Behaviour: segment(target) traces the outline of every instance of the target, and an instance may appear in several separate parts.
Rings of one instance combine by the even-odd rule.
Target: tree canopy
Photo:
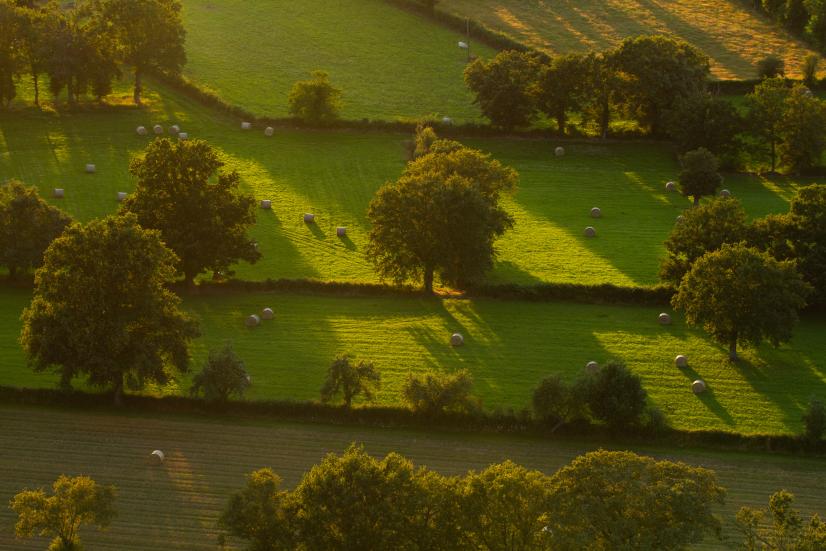
[[[511,50],[498,53],[492,60],[477,59],[466,68],[464,74],[465,83],[475,96],[474,103],[478,104],[482,112],[494,125],[507,129],[525,126],[533,120],[535,107],[533,92],[533,87],[537,77],[538,61],[533,54]]]
[[[680,189],[683,196],[692,197],[695,206],[699,205],[700,199],[704,196],[714,195],[724,179],[718,172],[719,163],[716,157],[704,147],[688,152],[682,156],[682,170],[679,176]]]
[[[290,114],[306,122],[313,124],[325,124],[334,121],[338,116],[341,106],[342,91],[331,84],[327,73],[323,71],[313,71],[311,79],[296,82],[291,89],[288,99]]]

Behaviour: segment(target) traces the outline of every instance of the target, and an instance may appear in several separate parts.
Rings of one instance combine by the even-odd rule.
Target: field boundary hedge
[[[582,422],[570,423],[553,431],[546,425],[532,418],[527,410],[470,414],[421,415],[401,407],[358,407],[350,410],[308,401],[234,401],[223,407],[213,406],[200,399],[185,397],[156,397],[125,395],[123,407],[114,407],[111,393],[95,393],[49,389],[30,389],[0,386],[0,404],[57,408],[118,414],[159,414],[192,415],[225,421],[258,419],[373,427],[452,431],[459,432],[516,434],[555,439],[572,439],[614,444],[661,444],[679,447],[706,448],[721,451],[765,452],[812,456],[826,456],[826,439],[814,444],[794,435],[745,435],[720,431],[686,431],[669,428],[654,432],[644,428],[623,432],[610,432],[605,427]]]

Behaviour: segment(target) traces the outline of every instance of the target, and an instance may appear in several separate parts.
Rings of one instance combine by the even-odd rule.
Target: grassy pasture
[[[135,127],[177,123],[194,138],[204,138],[221,151],[228,168],[240,171],[245,189],[260,199],[273,199],[273,211],[258,211],[258,223],[252,232],[265,256],[254,266],[243,264],[236,269],[239,277],[255,280],[284,277],[350,281],[376,281],[372,266],[362,253],[367,237],[366,209],[376,190],[385,182],[396,178],[404,167],[406,134],[278,129],[275,136],[267,139],[260,128],[244,133],[238,121],[215,113],[161,86],[154,85],[144,110],[124,105],[78,113],[42,112],[27,108],[0,114],[0,181],[14,177],[40,187],[42,195],[50,197],[54,187],[66,188],[66,198],[54,201],[82,221],[117,210],[116,192],[134,189],[128,170],[129,158],[143,149],[151,138],[136,136]],[[565,144],[567,156],[553,157],[554,140],[465,139],[467,144],[491,152],[495,158],[516,168],[522,176],[518,192],[505,202],[517,221],[514,229],[499,242],[499,262],[489,278],[494,282],[534,283],[539,282],[610,283],[630,285],[655,283],[663,243],[678,213],[690,203],[678,195],[663,192],[663,182],[677,177],[677,165],[668,146],[643,142]],[[788,201],[801,181],[737,175],[728,177],[725,184],[754,216],[786,210]],[[305,211],[318,214],[318,225],[306,226],[300,218]],[[586,225],[596,226],[598,238],[586,240],[581,233]],[[588,214],[592,206],[602,207],[603,219],[593,221]],[[126,82],[122,91],[110,99],[116,103],[130,96]],[[335,227],[341,225],[348,227],[348,238],[336,238]],[[84,174],[84,165],[95,162],[98,174]]]
[[[203,336],[193,344],[194,368],[199,369],[208,351],[230,342],[245,361],[254,381],[248,399],[316,400],[327,369],[336,354],[347,352],[376,363],[382,374],[382,386],[377,396],[378,404],[398,404],[402,386],[408,374],[434,369],[447,372],[466,367],[473,373],[475,390],[488,409],[529,407],[532,390],[544,375],[559,373],[570,380],[578,376],[587,361],[621,358],[641,377],[652,402],[662,410],[674,426],[683,429],[714,429],[744,433],[793,433],[801,431],[800,416],[811,394],[826,396],[826,358],[822,340],[826,327],[824,319],[806,319],[798,328],[793,342],[776,350],[768,347],[743,352],[744,361],[735,367],[727,362],[724,349],[710,342],[703,333],[688,330],[679,318],[672,327],[660,327],[656,321],[658,310],[650,308],[486,300],[395,298],[349,298],[260,293],[237,296],[185,297],[185,307],[200,319]],[[19,312],[29,298],[24,291],[1,290],[0,329],[0,384],[27,387],[49,387],[57,381],[52,374],[34,374],[27,368],[16,340],[19,333]],[[251,331],[244,326],[245,317],[271,306],[277,319]],[[691,393],[689,384],[699,377],[708,382],[710,391],[699,398]],[[186,393],[190,385],[186,378],[176,385],[150,391],[162,393]],[[458,331],[466,337],[466,346],[455,349],[448,345],[449,335]],[[680,353],[688,355],[691,368],[680,371],[673,366],[673,358]]]
[[[273,422],[249,423],[179,417],[166,418],[87,413],[0,406],[0,438],[15,445],[0,454],[0,503],[7,503],[11,496],[24,487],[48,486],[59,474],[85,474],[102,483],[114,483],[119,489],[117,504],[119,515],[107,532],[87,531],[81,534],[88,548],[100,550],[162,549],[196,551],[216,549],[216,520],[231,493],[241,487],[245,473],[269,465],[283,477],[286,487],[294,486],[305,471],[329,452],[341,453],[351,442],[362,442],[371,454],[382,455],[395,450],[419,463],[451,476],[507,459],[550,474],[578,455],[597,448],[594,443],[571,441],[554,442],[500,435],[476,435]],[[823,460],[766,455],[638,447],[637,452],[715,469],[722,484],[728,488],[727,505],[719,512],[724,521],[726,542],[707,541],[703,549],[731,549],[738,541],[731,521],[740,505],[764,506],[770,493],[783,487],[797,495],[796,505],[805,513],[824,512],[822,497],[826,490]],[[13,540],[13,516],[8,508],[0,507],[0,549],[29,550],[44,549],[45,539]],[[167,459],[162,467],[150,467],[142,461],[154,448],[164,450]]]
[[[756,61],[769,54],[779,55],[785,60],[787,76],[798,78],[803,59],[814,51],[783,29],[757,14],[737,0],[567,0],[552,2],[509,0],[445,0],[439,4],[441,9],[473,18],[522,42],[552,54],[610,48],[629,36],[658,33],[678,37],[696,46],[710,58],[714,77],[721,79],[756,79]]]
[[[466,53],[456,46],[462,35],[377,0],[305,0],[298,2],[283,0],[185,0],[183,13],[187,36],[188,63],[185,70],[186,75],[230,102],[260,115],[287,116],[287,95],[294,82],[308,78],[310,72],[318,69],[327,71],[333,83],[344,90],[342,117],[349,119],[411,119],[428,115],[449,116],[458,121],[477,121],[481,116],[463,82]],[[474,54],[487,57],[495,53],[489,48],[474,43]]]

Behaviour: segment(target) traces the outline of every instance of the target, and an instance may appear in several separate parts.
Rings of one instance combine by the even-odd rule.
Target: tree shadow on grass
[[[706,391],[700,394],[695,394],[696,398],[705,405],[707,409],[713,413],[723,422],[727,425],[732,427],[736,424],[734,419],[729,413],[717,400],[714,395],[714,391],[713,386],[706,381]],[[690,387],[691,383],[696,380],[702,380],[702,376],[689,366],[679,370],[686,376],[689,381],[686,386]]]

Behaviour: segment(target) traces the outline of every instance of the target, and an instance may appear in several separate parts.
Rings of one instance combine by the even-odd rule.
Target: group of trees
[[[130,66],[134,73],[134,102],[140,105],[143,74],[153,69],[177,74],[186,62],[184,46],[185,33],[181,19],[181,5],[179,0],[80,0],[69,5],[62,2],[30,2],[22,0],[0,0],[0,103],[7,105],[16,95],[16,80],[25,75],[30,76],[34,87],[35,103],[40,104],[40,77],[46,74],[50,91],[55,97],[65,91],[69,102],[74,104],[80,96],[90,92],[99,99],[111,92],[113,81],[120,76],[120,65]]]
[[[821,48],[826,48],[826,3],[822,0],[754,0],[754,7],[770,16],[795,34],[809,38]]]

